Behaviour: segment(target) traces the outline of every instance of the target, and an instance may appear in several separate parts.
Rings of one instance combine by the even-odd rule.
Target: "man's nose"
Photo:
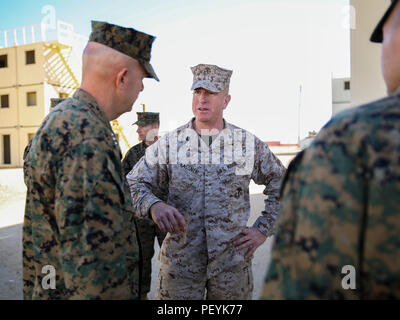
[[[201,91],[200,94],[199,100],[202,102],[205,102],[207,100],[208,96],[206,92],[205,91]]]

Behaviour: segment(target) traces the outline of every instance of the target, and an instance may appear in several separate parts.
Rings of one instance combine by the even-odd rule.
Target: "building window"
[[[36,92],[28,92],[27,95],[27,106],[35,106],[37,105]]]
[[[10,139],[10,135],[3,135],[3,164],[11,164],[11,150]]]
[[[9,95],[1,95],[0,102],[1,109],[2,108],[9,108]]]
[[[350,90],[350,81],[345,81],[344,84],[344,90]]]
[[[59,98],[67,98],[70,96],[66,93],[60,92],[59,94]]]
[[[7,60],[7,55],[0,55],[0,68],[6,68],[8,67]]]
[[[35,64],[35,51],[33,50],[29,51],[24,52],[26,53],[26,64]]]

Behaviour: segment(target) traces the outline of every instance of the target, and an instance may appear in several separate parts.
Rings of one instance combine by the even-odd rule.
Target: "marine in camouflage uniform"
[[[93,96],[79,88],[72,97],[57,105],[44,120],[33,140],[29,151],[25,153],[24,164],[24,175],[27,188],[27,193],[23,231],[23,281],[24,299],[138,299],[140,290],[139,277],[139,249],[130,193],[122,169],[120,148],[110,125],[110,119]],[[150,49],[154,38],[135,30],[100,22],[92,22],[93,29],[88,46],[94,41],[118,51],[115,55],[125,54],[129,57],[143,61],[136,54],[146,46]],[[46,288],[46,268],[49,264],[56,271],[55,288]],[[123,47],[119,46],[118,39],[123,42]],[[143,66],[145,71],[153,69]],[[133,91],[141,89],[131,87]]]
[[[298,155],[289,166],[282,188],[281,213],[278,222],[276,238],[272,251],[272,261],[266,277],[262,295],[263,299],[375,299],[400,298],[400,120],[400,88],[387,98],[353,109],[347,110],[334,117],[322,130],[311,146]],[[382,21],[371,40],[382,42]],[[355,287],[347,288],[353,280]],[[394,3],[386,16],[394,9]]]
[[[140,241],[142,256],[141,291],[142,299],[146,299],[151,287],[152,260],[154,253],[154,240],[156,236],[160,247],[166,234],[160,230],[156,224],[151,219],[137,219],[136,223],[138,230],[138,234]],[[156,140],[148,141],[144,138],[142,142],[134,146],[128,151],[122,162],[125,177],[129,173],[140,159],[144,156],[146,148]],[[149,126],[149,130],[155,123],[159,124],[159,113],[145,112],[137,112],[138,120],[133,125],[138,125],[139,129]]]
[[[142,142],[132,147],[126,154],[122,162],[125,175],[129,173],[135,165],[145,153],[147,146],[155,142],[159,137],[153,137],[155,140],[151,141],[146,140],[146,137],[143,137]],[[151,130],[155,129],[158,133],[159,117],[159,113],[151,112],[137,112],[138,119],[133,125],[138,125],[138,130],[145,127],[157,124],[157,128],[148,128]]]
[[[203,299],[207,289],[207,299],[251,299],[253,287],[251,259],[245,259],[246,249],[238,250],[234,245],[234,241],[241,237],[242,230],[246,228],[250,213],[249,180],[265,186],[264,194],[269,197],[265,201],[265,209],[253,226],[266,237],[272,235],[279,206],[279,193],[280,181],[285,170],[280,161],[275,157],[266,144],[250,133],[223,120],[223,130],[213,138],[211,144],[205,143],[202,138],[194,129],[195,118],[185,125],[164,136],[146,150],[146,154],[127,176],[133,199],[135,213],[143,218],[149,217],[151,207],[161,201],[156,192],[168,194],[167,203],[177,209],[185,218],[187,227],[184,233],[168,233],[163,243],[159,257],[161,266],[159,275],[156,299]],[[226,89],[231,72],[216,66],[200,65],[193,68],[194,78],[194,90],[201,87],[216,92]],[[245,153],[247,161],[242,161],[232,156],[234,149],[235,155]],[[190,153],[189,158],[202,161],[187,161],[188,145],[195,148]]]
[[[147,147],[148,147],[144,141],[143,141],[138,144],[132,147],[126,154],[122,162],[124,173],[126,175],[131,171],[136,164],[145,153]]]

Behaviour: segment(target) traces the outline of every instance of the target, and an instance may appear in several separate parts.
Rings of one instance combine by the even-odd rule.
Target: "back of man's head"
[[[86,47],[83,53],[82,64],[83,67],[82,72],[82,84],[95,85],[100,86],[104,84],[111,85],[114,81],[116,76],[121,69],[125,68],[133,70],[136,68],[140,67],[139,63],[134,59],[104,45],[94,42],[89,42]]]
[[[110,24],[106,22],[92,21],[92,32],[83,54],[82,84],[81,88],[93,96],[110,121],[115,119],[120,115],[131,110],[133,104],[144,87],[142,82],[145,77],[158,79],[150,62],[151,48],[154,37],[134,29]]]
[[[146,74],[145,70],[137,60],[115,50],[101,44],[94,42],[89,42],[84,51],[83,56],[82,83],[81,88],[92,95],[106,114],[109,120],[115,119],[124,113],[130,111],[139,94],[143,89],[143,85],[142,81]]]

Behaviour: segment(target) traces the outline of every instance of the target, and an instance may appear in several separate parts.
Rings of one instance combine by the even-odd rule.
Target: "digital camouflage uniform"
[[[27,194],[23,232],[23,279],[25,299],[125,299],[138,298],[139,284],[138,264],[139,252],[130,196],[122,170],[120,149],[105,113],[100,109],[95,99],[79,88],[71,98],[60,104],[47,116],[33,140],[24,164],[27,189]],[[56,290],[42,289],[42,280],[45,275],[41,271],[44,265],[53,265],[56,271]]]
[[[50,101],[50,111],[54,108],[60,103],[66,100],[66,98],[51,98]]]
[[[241,236],[241,232],[246,226],[250,213],[249,192],[248,187],[251,179],[266,186],[264,193],[268,196],[264,210],[253,226],[267,236],[271,236],[279,205],[279,192],[280,181],[285,169],[277,158],[272,154],[267,145],[251,134],[226,122],[222,131],[197,134],[193,127],[194,119],[164,137],[147,149],[146,156],[141,159],[134,170],[127,177],[131,190],[136,215],[148,218],[150,206],[164,199],[157,198],[157,193],[169,195],[166,202],[177,209],[185,218],[188,230],[183,234],[168,234],[163,243],[159,257],[161,266],[156,299],[203,299],[207,288],[207,299],[251,299],[253,287],[251,259],[245,260],[244,256],[248,249],[244,249],[239,252],[232,243]],[[191,68],[193,75],[193,82],[191,90],[202,88],[217,93],[228,89],[232,71],[214,65],[200,64]],[[207,143],[214,136],[214,141]]]
[[[141,291],[142,298],[145,299],[151,287],[151,276],[152,264],[151,264],[154,253],[154,239],[157,237],[160,248],[165,235],[151,219],[137,219],[136,223],[138,230],[138,234],[142,251],[142,256]],[[129,173],[138,161],[144,156],[147,146],[145,142],[141,142],[130,149],[125,156],[122,163],[125,177]]]
[[[266,299],[355,299],[400,298],[400,110],[400,90],[392,96],[356,109],[352,109],[341,113],[332,119],[323,129],[310,147],[296,157],[289,167],[283,186],[280,216],[277,223],[277,233],[272,252],[272,260],[263,290],[262,297]],[[356,273],[356,289],[343,290],[342,281],[348,272],[342,273],[342,268],[347,265],[354,266]]]
[[[51,98],[50,101],[50,111],[57,105],[65,100],[65,98]],[[24,150],[23,160],[24,159],[26,159],[31,146],[32,140],[30,140]],[[29,174],[27,173],[29,172],[24,170],[24,181],[27,177],[25,175]]]
[[[136,164],[145,153],[147,146],[144,141],[132,147],[126,154],[122,162],[123,169],[125,176],[129,173]]]
[[[93,97],[83,90],[78,89],[73,96],[55,107],[45,119],[24,155],[24,176],[27,187],[27,193],[23,231],[23,277],[24,299],[138,299],[140,295],[139,272],[139,249],[132,205],[128,187],[122,169],[120,149],[107,117]],[[149,62],[153,37],[130,28],[126,28],[102,22],[93,21],[91,34],[89,40],[108,46],[139,61],[145,69],[148,77],[157,78]],[[45,289],[47,275],[44,267],[50,265],[56,270],[55,289]]]
[[[355,109],[344,111],[327,123],[310,147],[296,157],[290,165],[282,187],[282,204],[275,242],[272,252],[272,261],[265,280],[262,297],[268,299],[375,299],[400,298],[400,120],[400,89],[391,96]],[[374,30],[370,40],[378,43],[383,41],[382,28],[398,1],[392,3]]]
[[[264,194],[269,197],[265,201],[265,210],[253,225],[267,236],[272,235],[274,223],[279,209],[279,193],[280,181],[285,169],[266,144],[249,133],[224,121],[225,128],[209,147],[193,129],[192,120],[187,124],[164,136],[146,150],[146,154],[127,177],[133,199],[135,214],[143,218],[149,216],[149,209],[155,203],[161,201],[151,189],[168,195],[167,203],[177,209],[185,218],[188,230],[183,234],[172,234],[168,233],[163,243],[159,257],[161,266],[156,299],[202,299],[207,282],[207,299],[251,299],[253,284],[251,265],[251,259],[245,261],[244,256],[247,249],[238,251],[232,243],[246,226],[250,214],[249,185],[251,179],[266,186]],[[244,171],[245,163],[237,160],[224,162],[224,154],[229,148],[237,153],[244,151],[249,160],[249,165]],[[194,151],[189,158],[194,159],[210,159],[209,163],[201,162],[193,164],[178,156],[187,154],[187,143],[198,147],[198,151]],[[234,136],[241,142],[233,146]],[[224,140],[230,141],[224,149]],[[232,153],[227,152],[226,161]]]

